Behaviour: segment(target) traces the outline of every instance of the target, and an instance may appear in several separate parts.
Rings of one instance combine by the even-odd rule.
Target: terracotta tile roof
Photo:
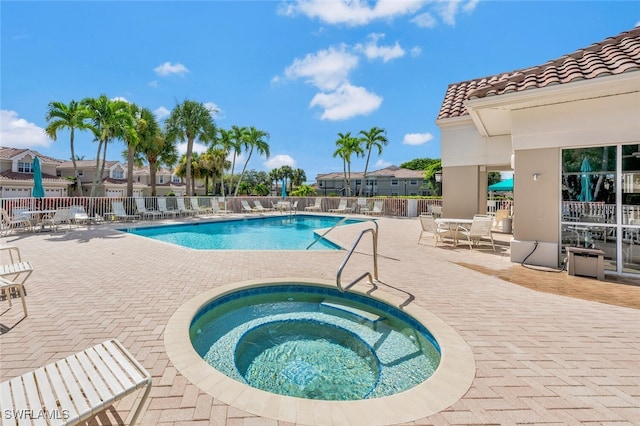
[[[63,162],[58,159],[52,157],[46,156],[34,150],[30,149],[26,149],[6,147],[0,147],[0,159],[11,159],[25,152],[31,152],[39,158],[41,162],[48,163],[59,164]]]
[[[498,75],[476,79],[449,85],[442,105],[437,118],[442,119],[458,117],[469,114],[464,104],[466,100],[522,91],[608,76],[617,75],[628,72],[640,71],[640,26],[620,34],[541,65]]]
[[[4,172],[0,173],[0,181],[29,181],[33,182],[33,174],[29,173],[14,172],[9,170]],[[67,179],[43,173],[43,182],[70,184],[72,183]]]
[[[82,168],[95,168],[96,162],[95,160],[76,160],[77,167]],[[73,168],[73,162],[69,160],[60,163],[58,167],[61,168]],[[114,160],[107,160],[104,167],[109,168],[118,163],[118,161]]]
[[[382,177],[409,178],[420,178],[424,176],[424,171],[417,170],[403,169],[397,166],[390,166],[386,168],[367,172],[367,178],[372,177]],[[332,180],[337,179],[339,180],[344,179],[344,172],[334,172],[330,173],[317,175],[317,180]],[[351,172],[351,180],[363,178],[364,174],[363,172]]]

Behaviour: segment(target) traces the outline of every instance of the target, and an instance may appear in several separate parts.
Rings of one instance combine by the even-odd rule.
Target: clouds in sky
[[[166,62],[154,68],[155,73],[163,77],[176,74],[179,75],[183,75],[190,72],[182,63],[177,63],[173,64],[169,62]]]
[[[54,142],[45,134],[44,129],[26,120],[19,117],[17,112],[9,110],[0,110],[0,138],[3,146],[19,148],[48,147]]]
[[[272,169],[281,167],[286,165],[295,168],[295,160],[291,156],[284,154],[279,154],[277,155],[271,156],[268,160],[263,163],[263,166],[268,169]]]
[[[430,133],[410,133],[405,135],[403,139],[402,144],[406,145],[415,146],[422,145],[434,139],[434,136]]]

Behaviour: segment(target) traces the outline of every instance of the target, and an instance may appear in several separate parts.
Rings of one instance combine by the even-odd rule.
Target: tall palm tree
[[[159,126],[152,112],[147,108],[142,108],[132,102],[129,106],[130,112],[134,120],[135,134],[125,136],[127,159],[127,197],[133,196],[133,175],[136,151],[138,145],[143,137],[149,137],[154,138],[156,133],[159,131]]]
[[[289,165],[285,165],[280,168],[280,172],[281,176],[284,180],[283,184],[286,190],[286,188],[288,183],[290,182],[293,175],[293,170]],[[289,192],[291,192],[291,188],[290,187]]]
[[[98,149],[96,157],[96,166],[93,184],[91,190],[91,197],[95,197],[102,181],[106,162],[106,155],[108,143],[113,139],[117,138],[124,139],[130,135],[135,134],[134,121],[127,102],[120,100],[110,100],[104,94],[97,98],[85,98],[81,102],[89,111],[91,124],[91,128],[98,143]],[[102,162],[101,159],[101,150],[102,152]]]
[[[227,150],[216,145],[211,147],[207,150],[206,154],[210,156],[211,160],[211,170],[213,193],[215,193],[215,178],[220,176],[221,191],[224,197],[224,171],[229,168],[231,164],[229,160],[227,160],[228,151]]]
[[[270,181],[270,188],[272,192],[273,190],[273,183],[275,182],[276,189],[277,187],[278,182],[279,182],[283,179],[283,175],[281,169],[279,168],[274,168],[269,172],[268,177]]]
[[[233,135],[231,130],[222,129],[218,129],[218,143],[219,149],[224,152],[224,159],[222,162],[222,172],[220,175],[220,190],[223,197],[225,196],[224,179],[224,171],[230,167],[231,167],[231,178],[233,182],[233,167],[235,166],[236,152],[235,147],[235,143],[233,139]],[[233,148],[233,163],[227,161],[226,159]],[[223,152],[218,152],[219,155]]]
[[[291,177],[291,191],[293,191],[293,186],[298,187],[302,185],[306,180],[307,179],[306,174],[304,170],[300,168],[297,168],[293,170]]]
[[[178,154],[175,144],[168,141],[162,129],[158,128],[158,131],[154,134],[143,134],[136,150],[135,164],[142,167],[143,161],[142,157],[146,158],[150,172],[151,196],[157,196],[156,185],[156,172],[163,164],[170,168],[174,166],[177,161]]]
[[[266,131],[259,130],[252,126],[248,130],[245,137],[245,146],[249,149],[249,153],[244,165],[233,196],[237,196],[238,191],[248,164],[254,151],[257,151],[260,155],[264,155],[268,159],[270,156],[270,148],[265,139],[269,139],[269,135]]]
[[[77,195],[82,195],[82,191],[81,182],[78,175],[77,161],[77,157],[74,144],[75,130],[88,130],[90,125],[87,121],[89,118],[89,112],[83,104],[73,100],[67,105],[61,102],[52,102],[48,104],[48,109],[45,118],[49,123],[45,129],[46,134],[54,141],[57,139],[57,134],[59,130],[66,129],[70,130],[70,142],[71,160],[72,160],[77,191]]]
[[[363,137],[359,140],[364,144],[364,148],[367,152],[367,156],[363,176],[363,183],[360,187],[359,196],[362,196],[366,183],[366,178],[371,152],[374,147],[377,148],[378,155],[382,154],[383,147],[388,144],[388,140],[386,136],[386,130],[374,126],[368,131],[362,130],[358,133]]]
[[[206,143],[210,140],[215,131],[215,127],[211,111],[201,103],[187,100],[175,106],[165,124],[167,135],[170,141],[176,141],[178,140],[187,142],[185,165],[185,178],[187,190],[192,186],[192,166],[193,144],[196,139]]]
[[[360,144],[360,140],[358,138],[351,136],[350,132],[344,133],[338,133],[339,138],[336,142],[337,150],[333,153],[333,157],[340,157],[343,161],[343,168],[345,180],[345,190],[347,196],[351,196],[350,178],[351,168],[351,159],[352,155],[360,156],[364,154],[364,152]]]
[[[234,180],[235,165],[237,156],[242,152],[242,150],[246,145],[246,141],[248,130],[246,127],[242,127],[235,125],[233,125],[230,132],[229,139],[229,148],[233,155],[231,169],[230,181],[233,182]]]

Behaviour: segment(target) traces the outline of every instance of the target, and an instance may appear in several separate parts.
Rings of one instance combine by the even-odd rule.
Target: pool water
[[[357,400],[389,396],[420,384],[434,373],[440,362],[440,350],[438,344],[426,328],[405,313],[391,306],[356,293],[342,293],[334,288],[305,285],[282,284],[273,286],[244,289],[215,299],[204,306],[191,322],[190,337],[194,349],[210,365],[229,377],[256,388],[278,394],[310,399],[331,400]]]
[[[122,231],[198,250],[305,250],[317,237],[314,231],[324,228],[329,228],[344,218],[332,216],[293,215],[283,215],[270,217],[248,218],[210,222],[124,229]],[[325,239],[321,239],[308,250],[335,250],[341,248]],[[348,219],[343,224],[350,224],[362,221],[357,219]]]

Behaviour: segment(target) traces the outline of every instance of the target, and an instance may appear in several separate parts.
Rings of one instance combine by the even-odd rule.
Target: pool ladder
[[[378,278],[377,246],[378,238],[378,224],[374,221],[371,222],[375,225],[375,228],[368,228],[361,231],[337,271],[336,281],[338,289],[343,292],[347,290],[358,282],[367,277],[368,277],[370,283],[374,285],[380,282]],[[356,278],[345,286],[342,285],[341,275],[344,269],[362,238],[367,233],[372,233],[372,244],[373,248],[372,252],[373,266],[373,272],[367,271]]]

